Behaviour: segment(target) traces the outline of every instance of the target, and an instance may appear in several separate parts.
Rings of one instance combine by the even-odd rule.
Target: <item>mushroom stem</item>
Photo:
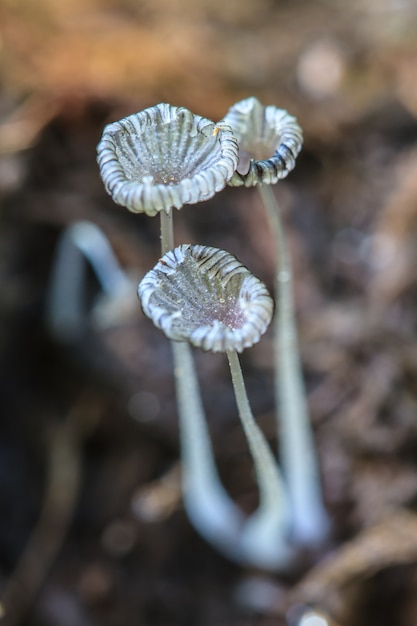
[[[199,385],[191,347],[187,342],[171,341],[174,364],[174,373],[180,429],[180,437],[182,468],[182,486],[185,509],[194,526],[203,537],[229,557],[239,562],[242,558],[239,543],[240,530],[243,523],[243,516],[223,487],[217,471]],[[161,255],[174,248],[172,208],[167,214],[164,210],[160,213],[161,235]]]
[[[267,569],[285,569],[289,564],[293,555],[287,541],[289,526],[289,519],[286,490],[276,461],[262,432],[255,421],[248,399],[238,355],[236,351],[227,351],[228,358],[239,415],[242,423],[254,462],[257,481],[260,493],[260,502],[258,510],[249,518],[242,533],[242,549],[247,555],[256,556],[257,563]]]
[[[270,186],[260,184],[259,190],[277,246],[277,264],[275,280],[275,286],[277,297],[277,308],[273,320],[275,336],[275,385],[277,420],[280,430],[280,456],[290,501],[292,520],[292,537],[296,542],[312,544],[323,539],[328,529],[328,520],[324,507],[314,442],[309,416],[299,352],[294,310],[292,272],[291,265],[278,205],[273,192]]]
[[[202,405],[197,377],[189,343],[172,341],[178,410],[180,423],[180,435],[182,467],[182,478],[184,505],[188,515],[194,526],[203,537],[229,557],[241,563],[243,556],[240,549],[240,536],[243,517],[239,510],[222,486],[216,467],[205,417],[204,409]]]
[[[127,297],[132,291],[134,283],[120,266],[108,240],[99,227],[92,222],[82,221],[73,224],[65,230],[59,241],[49,288],[46,316],[46,321],[50,331],[58,340],[65,342],[74,341],[83,335],[87,315],[85,310],[86,306],[85,298],[86,286],[86,261],[90,264],[93,269],[102,290],[109,300],[116,303],[120,300]]]
[[[172,207],[167,211],[160,211],[160,223],[161,255],[163,255],[170,250],[174,248],[173,218],[172,211]]]

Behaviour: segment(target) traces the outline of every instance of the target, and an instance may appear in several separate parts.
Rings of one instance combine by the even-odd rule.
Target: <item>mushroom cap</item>
[[[296,119],[286,111],[273,106],[263,106],[254,96],[235,103],[230,109],[222,121],[231,126],[238,142],[239,148],[239,163],[236,171],[228,184],[232,186],[253,186],[257,184],[274,184],[280,179],[284,178],[294,168],[296,158],[301,149],[303,141],[302,130]]]
[[[138,294],[144,312],[169,339],[188,342],[197,347],[215,352],[235,351],[240,352],[258,342],[270,323],[273,312],[273,301],[264,284],[258,279],[230,253],[219,249],[200,245],[183,244],[165,254],[153,269],[147,273],[139,285]]]
[[[216,125],[211,121],[199,116],[184,108],[161,103],[106,126],[97,149],[100,172],[106,189],[116,203],[124,206],[134,212],[143,212],[151,216],[163,210],[167,212],[173,207],[179,209],[185,204],[190,204],[209,199],[217,192],[223,189],[235,170],[238,160],[238,147],[230,127],[224,121]]]

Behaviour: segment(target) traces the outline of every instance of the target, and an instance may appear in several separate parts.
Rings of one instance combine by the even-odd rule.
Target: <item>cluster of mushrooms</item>
[[[316,454],[310,426],[299,357],[293,307],[291,269],[278,207],[270,185],[285,177],[293,168],[302,144],[302,131],[294,117],[274,106],[264,106],[254,97],[235,103],[220,122],[214,123],[181,107],[159,104],[106,126],[97,150],[100,172],[106,189],[115,202],[134,212],[161,217],[161,258],[139,283],[138,294],[143,311],[172,343],[181,443],[183,500],[186,511],[197,531],[225,555],[241,564],[272,571],[290,570],[299,546],[315,546],[327,535],[328,523],[323,504]],[[277,246],[276,305],[264,284],[231,254],[221,249],[184,243],[175,247],[172,209],[208,200],[227,185],[259,188]],[[255,512],[246,517],[226,492],[218,475],[201,397],[191,346],[214,352],[225,352],[228,358],[239,414],[252,456],[259,490],[259,506]],[[238,354],[261,340],[272,319],[274,325],[276,409],[279,432],[281,467],[253,416],[247,396]]]

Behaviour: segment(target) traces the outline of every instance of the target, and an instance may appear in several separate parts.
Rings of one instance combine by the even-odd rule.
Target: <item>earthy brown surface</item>
[[[417,6],[415,2],[363,1],[181,0],[73,0],[65,2],[4,0],[0,7],[0,507],[0,601],[7,612],[3,624],[78,626],[135,624],[158,626],[296,626],[297,605],[315,605],[327,618],[329,626],[414,626],[417,622],[417,306],[417,79]],[[178,437],[169,345],[134,304],[122,324],[102,332],[88,327],[82,341],[65,346],[54,341],[45,329],[44,314],[56,242],[66,225],[80,219],[92,220],[106,232],[122,265],[138,279],[158,259],[158,221],[129,214],[106,197],[95,161],[95,147],[105,123],[160,101],[187,106],[198,113],[218,120],[235,100],[251,95],[290,110],[305,128],[305,146],[293,173],[275,189],[285,215],[296,278],[296,295],[303,360],[328,509],[333,523],[332,537],[320,552],[301,559],[299,571],[287,578],[247,572],[223,559],[196,535],[182,510],[178,482]],[[203,205],[184,208],[176,217],[176,241],[195,242],[229,249],[271,286],[274,252],[256,191],[228,189]],[[243,507],[249,510],[257,504],[251,464],[237,417],[224,358],[198,354],[197,360],[217,456],[225,484]],[[253,408],[273,446],[271,343],[269,336],[242,358]]]

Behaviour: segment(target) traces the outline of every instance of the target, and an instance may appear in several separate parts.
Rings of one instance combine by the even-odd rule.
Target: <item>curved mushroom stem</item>
[[[242,549],[248,558],[253,556],[261,567],[267,569],[286,569],[290,565],[293,553],[288,544],[289,516],[286,490],[278,466],[263,434],[256,422],[252,413],[247,395],[238,355],[236,351],[227,351],[228,358],[239,414],[254,462],[257,481],[260,493],[260,502],[258,510],[249,518],[242,533]]]
[[[310,545],[320,541],[326,536],[329,524],[324,507],[315,447],[309,417],[298,346],[293,297],[292,271],[279,210],[273,191],[269,185],[259,185],[259,190],[277,246],[277,266],[275,280],[277,299],[277,308],[273,320],[275,335],[275,390],[280,442],[280,455],[290,500],[292,537],[294,541]]]
[[[65,230],[59,241],[50,282],[46,314],[46,322],[51,333],[60,341],[68,343],[76,340],[81,337],[84,331],[87,317],[85,298],[86,284],[86,261],[91,265],[107,301],[115,303],[114,313],[117,313],[117,306],[122,312],[123,304],[118,307],[118,303],[126,301],[134,291],[134,283],[120,266],[115,256],[110,243],[100,228],[92,222],[86,221],[81,221],[73,224]]]
[[[180,436],[182,467],[182,478],[184,505],[188,515],[194,526],[204,538],[233,560],[241,562],[241,555],[239,541],[240,530],[243,522],[242,514],[222,486],[216,467],[212,448],[191,348],[188,343],[171,341],[174,363],[174,372],[180,427]],[[161,255],[174,248],[172,208],[169,213],[161,212]]]
[[[182,477],[184,504],[189,517],[200,534],[230,558],[239,562],[245,562],[240,546],[240,538],[243,516],[223,487],[217,472],[204,411],[201,400],[198,382],[190,346],[185,342],[172,342],[178,408],[180,423],[180,434],[182,466]]]

